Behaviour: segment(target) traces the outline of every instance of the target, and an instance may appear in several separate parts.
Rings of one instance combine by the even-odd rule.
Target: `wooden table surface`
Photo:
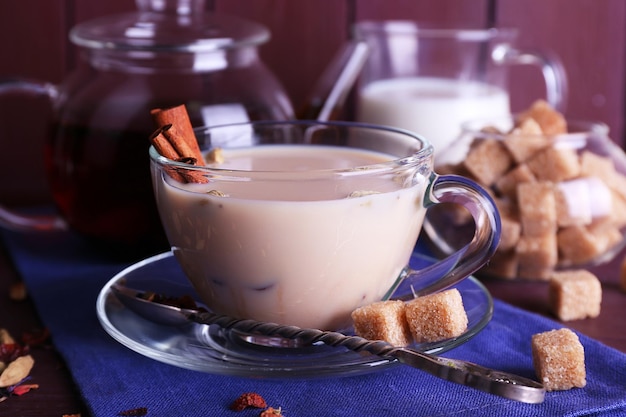
[[[35,365],[31,374],[31,383],[40,385],[38,389],[19,397],[11,397],[0,403],[0,417],[61,417],[65,415],[79,414],[84,417],[89,415],[63,362],[50,343],[42,347],[34,348],[31,352],[35,359]],[[571,321],[564,324],[568,327],[600,341],[607,345],[626,353],[626,293],[621,290],[619,284],[619,270],[624,254],[619,254],[613,262],[593,270],[603,283],[603,298],[601,315],[594,319]],[[11,300],[8,295],[11,285],[20,281],[7,253],[0,246],[0,307],[0,328],[7,328],[17,339],[24,333],[40,330],[42,325],[35,308],[30,300],[18,301]],[[527,310],[550,316],[548,305],[547,284],[542,282],[517,282],[490,280],[483,280],[494,297]]]

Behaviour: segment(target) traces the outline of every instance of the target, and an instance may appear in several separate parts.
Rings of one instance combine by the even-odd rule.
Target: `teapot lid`
[[[192,53],[205,52],[248,45],[254,45],[266,42],[270,36],[269,30],[264,26],[248,20],[233,16],[204,12],[204,0],[136,0],[138,11],[99,18],[77,25],[70,32],[70,40],[77,45],[93,49],[126,50],[134,50],[158,52],[187,52]]]

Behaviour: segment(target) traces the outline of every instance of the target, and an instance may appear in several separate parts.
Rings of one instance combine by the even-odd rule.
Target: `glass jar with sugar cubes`
[[[519,114],[492,120],[479,120],[466,123],[459,138],[443,152],[436,168],[439,173],[452,173],[470,177],[489,189],[501,214],[502,222],[502,238],[495,256],[480,273],[506,279],[549,280],[555,270],[588,267],[609,261],[625,245],[624,232],[626,228],[626,154],[610,140],[607,126],[601,123],[567,120],[544,101],[537,101],[527,110]],[[458,228],[473,226],[471,221],[461,209],[448,207],[439,207],[428,212],[425,228],[431,241],[439,251],[448,252],[467,243],[458,239]],[[451,239],[453,229],[455,239]]]

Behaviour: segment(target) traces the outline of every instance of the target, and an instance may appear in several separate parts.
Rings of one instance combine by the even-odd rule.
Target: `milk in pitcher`
[[[463,81],[430,77],[411,77],[387,79],[373,82],[364,87],[359,94],[357,120],[364,122],[392,126],[407,129],[419,134],[433,144],[436,155],[450,144],[460,133],[462,122],[485,117],[506,117],[509,113],[509,97],[506,91],[498,87],[474,81]]]

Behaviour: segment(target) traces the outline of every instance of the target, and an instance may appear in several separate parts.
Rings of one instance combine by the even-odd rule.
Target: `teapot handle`
[[[0,203],[0,226],[10,230],[23,231],[45,231],[64,230],[68,228],[66,222],[57,215],[38,215],[23,213],[8,208]],[[44,96],[49,98],[51,104],[55,102],[59,94],[59,90],[57,86],[51,83],[21,78],[0,78],[0,96],[14,94],[25,94],[32,97],[39,97]]]
[[[559,58],[550,52],[526,51],[514,48],[507,44],[502,44],[494,49],[492,53],[492,58],[497,64],[512,65],[532,65],[537,66],[541,69],[546,85],[546,99],[549,104],[560,112],[565,112],[568,93],[567,76],[563,66]]]

